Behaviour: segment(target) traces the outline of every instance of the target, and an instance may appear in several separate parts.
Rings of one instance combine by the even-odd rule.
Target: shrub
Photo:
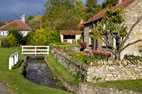
[[[55,43],[60,42],[60,37],[59,32],[58,32],[54,30],[44,29],[40,29],[39,31],[39,29],[35,31],[36,32],[31,35],[30,36],[30,43],[33,45],[49,45],[51,43]]]
[[[11,47],[11,45],[8,41],[7,38],[2,38],[1,41],[1,46],[4,47]]]
[[[87,43],[85,42],[83,43],[81,43],[81,47],[80,51],[85,51],[83,50],[87,47]]]
[[[7,39],[11,46],[12,46],[16,47],[17,45],[17,40],[13,34],[10,34],[7,38]]]
[[[21,32],[15,29],[17,28],[11,27],[8,31],[9,33],[8,38],[9,36],[14,38],[11,39],[14,39],[15,37],[16,45],[22,44],[22,42],[23,38],[21,33],[19,33]],[[15,46],[14,44],[13,46]]]

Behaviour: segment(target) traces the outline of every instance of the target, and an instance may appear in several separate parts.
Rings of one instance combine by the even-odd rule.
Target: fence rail
[[[22,55],[36,55],[34,56],[39,55],[49,55],[49,46],[22,46]]]
[[[12,70],[12,68],[16,63],[17,65],[18,59],[18,51],[16,52],[9,57],[9,70]]]

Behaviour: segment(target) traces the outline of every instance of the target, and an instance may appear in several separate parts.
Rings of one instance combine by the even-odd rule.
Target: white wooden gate
[[[34,56],[39,55],[49,55],[49,46],[22,46],[22,55],[36,55]]]
[[[16,52],[9,57],[9,70],[12,70],[12,68],[16,63],[17,65],[18,59],[18,51]]]

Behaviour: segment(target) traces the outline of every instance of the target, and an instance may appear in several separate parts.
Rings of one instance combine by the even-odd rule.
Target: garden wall
[[[121,80],[138,79],[142,79],[142,61],[140,60],[129,60],[122,61],[115,63],[114,63],[111,61],[100,61],[94,62],[90,65],[88,65],[77,60],[72,59],[72,57],[65,53],[56,49],[52,49],[52,52],[59,62],[70,72],[75,75],[79,75],[77,74],[81,73],[81,75],[84,75],[86,81],[89,82],[95,83],[98,82],[113,81],[117,80]]]
[[[72,59],[72,57],[63,52],[59,51],[56,49],[52,49],[51,53],[52,52],[53,55],[54,53],[54,58],[56,58],[60,64],[64,66],[67,70],[67,71],[72,73],[74,75],[81,75],[85,77],[87,77],[87,71],[89,66],[88,65],[83,63],[78,60]]]

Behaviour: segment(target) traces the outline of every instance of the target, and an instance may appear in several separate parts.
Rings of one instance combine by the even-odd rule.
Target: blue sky
[[[41,15],[44,10],[43,6],[46,2],[48,0],[0,0],[0,20],[11,20],[20,19],[20,15],[23,13],[25,13],[27,17],[30,16],[34,16],[38,14],[39,13],[41,13]],[[100,4],[105,0],[99,0],[98,4],[99,3]],[[84,0],[83,0],[84,2],[86,1]]]

